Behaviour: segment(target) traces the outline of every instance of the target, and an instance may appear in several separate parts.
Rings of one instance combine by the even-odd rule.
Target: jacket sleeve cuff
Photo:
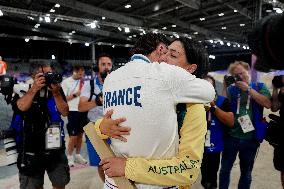
[[[135,181],[136,179],[135,175],[135,171],[132,171],[135,169],[136,165],[135,158],[127,158],[125,169],[125,176],[127,179]]]
[[[102,134],[100,129],[100,125],[103,119],[98,119],[95,123],[95,130],[98,136],[102,139],[106,139],[109,137],[106,135]]]

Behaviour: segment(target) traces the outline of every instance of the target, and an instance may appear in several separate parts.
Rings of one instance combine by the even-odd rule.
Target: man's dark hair
[[[80,65],[75,65],[72,67],[73,71],[77,71],[81,69],[84,69],[84,66]]]
[[[113,63],[113,59],[112,56],[106,53],[102,53],[98,56],[97,61],[97,65],[99,62],[99,61],[102,57],[106,57],[110,58]]]
[[[134,46],[130,51],[131,55],[136,54],[148,55],[152,53],[157,47],[160,43],[163,43],[168,46],[169,44],[169,40],[162,34],[147,33],[138,39],[138,40]]]
[[[194,40],[188,38],[182,37],[180,38],[174,39],[173,42],[175,41],[179,41],[183,45],[187,61],[190,64],[195,64],[197,65],[197,69],[196,70],[193,74],[197,77],[199,78],[203,78],[206,74],[207,75],[209,68],[209,59],[208,54],[206,50],[202,44]]]
[[[39,61],[33,62],[30,64],[30,68],[29,70],[31,75],[36,74],[36,73],[39,69],[44,67],[51,66],[51,63],[48,61],[46,61],[42,60],[44,61]]]

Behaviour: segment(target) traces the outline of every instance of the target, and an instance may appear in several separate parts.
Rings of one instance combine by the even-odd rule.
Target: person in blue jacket
[[[249,73],[250,71],[250,67],[248,63],[241,61],[236,61],[229,65],[228,72],[237,79],[231,85],[224,77],[223,88],[223,95],[228,97],[234,116],[234,127],[229,129],[226,136],[222,156],[219,180],[219,189],[228,189],[230,185],[230,175],[232,168],[238,154],[240,162],[240,172],[241,172],[238,184],[238,189],[250,189],[252,181],[252,173],[254,164],[259,146],[265,136],[267,125],[263,118],[263,112],[264,108],[271,109],[270,93],[266,85],[262,82],[252,81]]]
[[[202,186],[206,189],[213,189],[217,188],[217,174],[219,169],[221,152],[223,151],[224,145],[224,136],[227,128],[232,128],[234,124],[234,116],[230,106],[229,100],[225,97],[217,95],[216,92],[216,97],[214,101],[210,103],[210,108],[207,112],[207,131],[205,143],[205,146],[201,168],[202,179],[201,182]],[[215,80],[211,75],[207,75],[203,78],[210,82],[215,87]]]

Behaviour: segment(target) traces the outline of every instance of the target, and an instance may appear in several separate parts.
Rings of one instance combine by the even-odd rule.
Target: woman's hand
[[[107,158],[102,160],[100,163],[100,164],[105,172],[106,175],[111,178],[112,177],[120,177],[125,176],[125,168],[127,159],[126,158],[116,157],[110,157],[112,158]]]

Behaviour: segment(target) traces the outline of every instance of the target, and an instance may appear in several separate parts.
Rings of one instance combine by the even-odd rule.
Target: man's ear
[[[155,52],[159,57],[161,55],[162,45],[160,44],[156,47]]]
[[[197,65],[195,64],[192,64],[188,65],[189,66],[185,69],[190,73],[191,73],[191,74],[195,72],[197,68]]]
[[[155,50],[158,56],[164,55],[163,54],[165,47],[164,45],[160,44],[159,44],[156,49],[157,50]]]

